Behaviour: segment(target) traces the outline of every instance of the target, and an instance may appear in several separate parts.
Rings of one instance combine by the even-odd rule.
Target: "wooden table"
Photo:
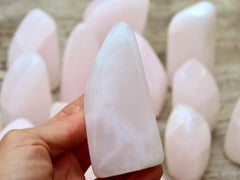
[[[210,180],[234,180],[240,179],[240,167],[229,162],[225,157],[223,151],[223,147],[224,139],[229,120],[236,102],[239,97],[240,91],[240,24],[239,20],[240,16],[240,4],[239,0],[211,0],[216,6],[218,14],[217,28],[216,63],[215,76],[220,89],[221,97],[221,108],[219,116],[219,122],[217,128],[213,134],[212,143],[211,157],[208,168],[203,179]],[[90,0],[20,0],[0,0],[0,84],[6,73],[6,63],[8,48],[12,37],[18,25],[27,12],[36,7],[44,10],[55,18],[59,31],[60,47],[62,51],[66,41],[70,33],[75,25],[82,21],[83,12]],[[147,26],[144,34],[151,44],[164,64],[166,59],[166,38],[167,28],[170,21],[174,14],[186,7],[198,1],[194,0],[151,0],[151,4]],[[169,91],[167,98],[166,104],[163,112],[158,120],[160,131],[163,139],[164,133],[165,125],[171,110],[171,96]]]

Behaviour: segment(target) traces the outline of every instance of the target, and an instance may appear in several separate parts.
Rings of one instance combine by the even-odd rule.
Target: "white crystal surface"
[[[113,28],[107,37],[93,65],[88,82],[85,95],[85,113],[88,142],[93,170],[97,177],[107,177],[130,172],[154,166],[160,164],[164,159],[161,141],[157,124],[144,72],[142,63],[135,36],[133,31],[128,24],[121,22]]]

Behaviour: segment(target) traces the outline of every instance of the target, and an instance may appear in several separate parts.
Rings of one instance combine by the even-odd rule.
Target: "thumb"
[[[44,125],[36,128],[30,129],[29,130],[36,134],[42,141],[43,144],[48,151],[51,157],[55,157],[67,150],[77,147],[77,146],[83,144],[86,139],[86,131],[84,115],[84,110],[83,106],[84,102],[84,96],[82,96],[67,106],[62,110],[54,117],[47,123]]]

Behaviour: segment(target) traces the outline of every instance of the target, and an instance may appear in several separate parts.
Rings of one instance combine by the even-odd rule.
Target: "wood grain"
[[[240,31],[240,25],[239,21],[240,15],[240,5],[239,0],[211,0],[216,6],[218,14],[217,29],[216,58],[216,63],[215,76],[221,92],[221,108],[219,116],[219,122],[217,128],[213,134],[211,156],[208,168],[203,178],[207,180],[234,180],[240,179],[240,170],[239,166],[233,164],[228,161],[224,155],[223,150],[224,139],[229,120],[236,102],[239,97],[240,91]],[[0,0],[0,86],[6,72],[6,63],[8,48],[12,37],[22,18],[33,8],[41,8],[52,16],[56,21],[59,33],[60,47],[62,51],[69,35],[75,25],[82,21],[83,12],[90,0],[33,0]],[[148,20],[144,35],[149,41],[157,53],[164,65],[165,64],[166,54],[166,37],[168,25],[174,14],[188,6],[199,1],[193,0],[151,0],[151,3]],[[160,131],[163,139],[165,126],[166,122],[171,110],[171,94],[169,91],[167,98],[166,104],[163,112],[158,120]]]

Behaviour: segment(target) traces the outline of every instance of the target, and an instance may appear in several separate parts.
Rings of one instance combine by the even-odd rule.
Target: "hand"
[[[22,130],[15,130],[11,131],[4,136],[0,143],[0,179],[17,180],[49,180],[47,179],[66,180],[85,179],[84,174],[90,165],[90,160],[87,141],[86,137],[86,133],[83,103],[84,105],[84,98],[83,96],[78,99],[66,107],[54,117],[49,122],[42,126],[34,128]],[[159,180],[163,172],[161,166],[150,168],[136,172],[110,178],[106,179],[127,179],[132,180],[136,179],[141,180]]]

